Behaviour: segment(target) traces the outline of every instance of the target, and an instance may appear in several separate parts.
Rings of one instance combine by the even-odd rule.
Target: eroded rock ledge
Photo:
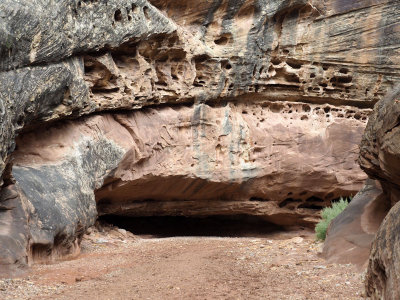
[[[106,2],[94,1],[50,2],[42,0],[23,5],[10,1],[2,2],[1,7],[5,14],[1,19],[0,34],[1,39],[0,70],[20,69],[0,74],[1,93],[0,114],[2,122],[0,171],[4,169],[6,163],[15,146],[14,141],[16,132],[32,123],[78,116],[104,110],[137,109],[146,105],[193,103],[195,99],[214,101],[221,98],[230,99],[241,95],[250,101],[261,99],[326,103],[371,108],[398,79],[397,37],[394,30],[388,30],[396,27],[395,9],[399,4],[395,1],[350,2],[346,4],[336,0],[325,1],[323,5],[318,1],[224,1],[176,2],[152,1],[163,13],[146,1],[115,0]],[[55,11],[58,17],[52,20]],[[51,81],[51,89],[46,85]],[[376,22],[377,15],[381,22]]]
[[[330,105],[319,106],[314,104],[265,101],[257,104],[244,102],[213,106],[204,104],[176,107],[152,108],[130,113],[104,114],[62,123],[21,135],[17,141],[12,174],[16,181],[4,191],[3,204],[20,208],[11,212],[21,214],[19,222],[28,226],[15,226],[12,218],[4,216],[4,238],[12,232],[21,237],[18,245],[2,243],[2,247],[15,250],[18,261],[27,256],[39,261],[78,252],[79,237],[94,221],[98,213],[131,216],[183,215],[188,216],[223,215],[238,215],[242,214],[260,216],[271,222],[282,225],[313,225],[318,219],[320,209],[338,196],[354,194],[361,188],[365,177],[355,162],[358,153],[357,146],[364,128],[367,111],[358,110],[359,117],[355,117],[355,107],[338,108]]]
[[[136,0],[90,1],[54,1],[38,0],[25,3],[3,1],[0,6],[0,61],[0,170],[4,182],[0,194],[0,264],[6,266],[25,265],[35,260],[44,260],[77,253],[81,234],[96,218],[97,212],[130,215],[174,215],[239,214],[259,215],[276,224],[314,224],[319,209],[337,197],[353,194],[360,189],[365,176],[355,163],[359,142],[371,108],[398,79],[397,1],[323,1],[189,1]]]

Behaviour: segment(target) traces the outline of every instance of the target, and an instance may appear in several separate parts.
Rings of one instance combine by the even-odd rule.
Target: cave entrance
[[[270,236],[275,233],[279,233],[285,231],[283,227],[270,223],[259,217],[241,215],[233,216],[218,216],[196,217],[172,216],[133,217],[129,217],[116,215],[106,215],[98,218],[100,220],[131,232],[144,238],[190,237],[253,237],[257,238]]]

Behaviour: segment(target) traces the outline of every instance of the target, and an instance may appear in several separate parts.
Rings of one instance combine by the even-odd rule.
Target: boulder
[[[400,159],[400,147],[399,149],[400,137],[399,117],[400,115],[400,86],[397,86],[380,101],[375,107],[367,127],[363,136],[360,148],[360,156],[359,160],[361,168],[371,177],[380,180],[385,192],[389,198],[392,206],[400,200],[400,169],[399,165]]]
[[[400,209],[400,205],[398,202],[389,212],[381,225],[374,241],[372,245],[365,282],[367,295],[373,299],[400,299],[400,290],[398,284],[400,280],[400,256],[400,244],[398,239],[398,235],[400,228],[399,219]]]
[[[399,270],[398,265],[400,261],[398,256],[399,250],[399,245],[397,237],[398,231],[399,208],[398,203],[400,199],[400,175],[399,162],[400,156],[399,143],[400,139],[399,122],[400,111],[399,107],[400,87],[398,86],[385,96],[375,107],[362,139],[360,151],[360,165],[370,177],[374,178],[379,180],[391,209],[381,225],[371,249],[366,280],[366,285],[367,295],[374,299],[397,299],[400,295],[400,289],[398,288],[399,276]]]
[[[378,181],[368,179],[362,190],[355,195],[345,210],[332,221],[328,229],[326,239],[324,243],[322,255],[331,263],[341,263],[345,264],[350,263],[357,265],[363,271],[366,267],[370,253],[371,246],[380,225],[390,208],[390,202],[386,200]]]

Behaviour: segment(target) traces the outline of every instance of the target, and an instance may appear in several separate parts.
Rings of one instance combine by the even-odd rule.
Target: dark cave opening
[[[192,237],[264,237],[269,236],[274,233],[285,231],[285,228],[271,223],[260,217],[243,215],[227,216],[188,217],[182,216],[162,216],[140,217],[131,217],[115,215],[106,215],[99,217],[99,221],[108,223],[131,232],[144,238]]]

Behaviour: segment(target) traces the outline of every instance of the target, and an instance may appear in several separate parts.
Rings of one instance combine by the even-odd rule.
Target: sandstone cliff
[[[257,215],[277,224],[314,224],[319,209],[337,197],[356,194],[366,177],[357,164],[358,146],[371,108],[398,79],[397,1],[309,1],[221,0],[209,1],[115,0],[57,1],[35,0],[22,3],[3,1],[0,5],[0,169],[3,181],[0,198],[0,263],[5,269],[78,252],[81,235],[99,214],[142,215],[215,215],[238,214]]]

